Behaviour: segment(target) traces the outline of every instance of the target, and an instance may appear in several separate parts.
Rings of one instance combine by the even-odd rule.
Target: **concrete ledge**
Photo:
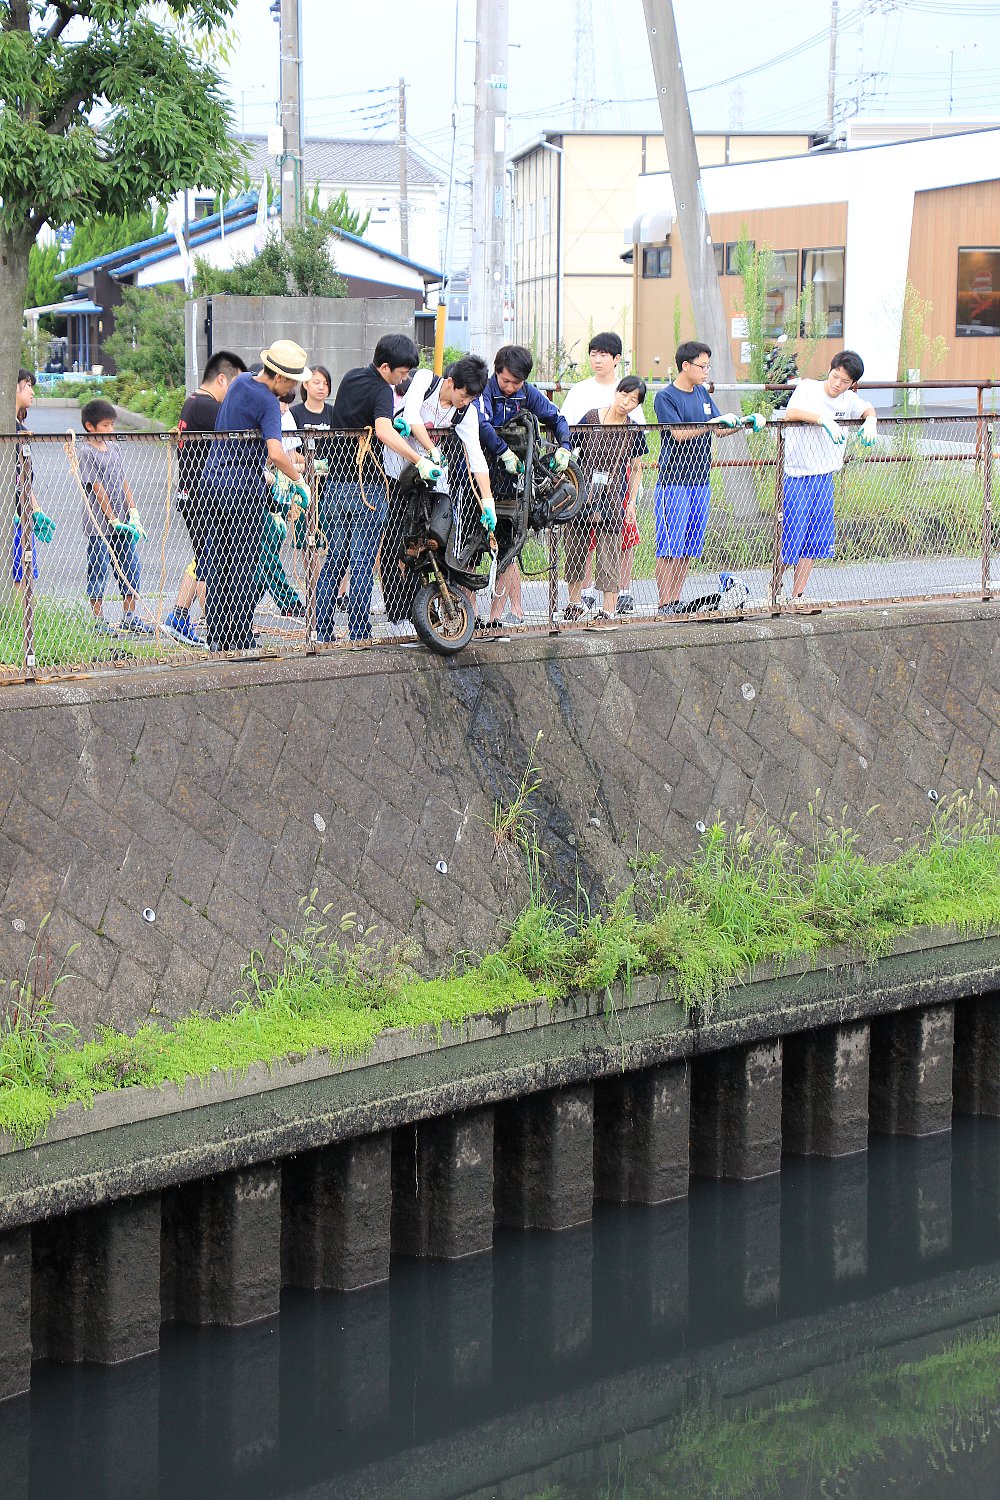
[[[474,1017],[457,1027],[385,1032],[365,1058],[334,1060],[321,1053],[271,1066],[258,1065],[238,1079],[224,1073],[183,1088],[129,1089],[99,1097],[91,1110],[75,1105],[52,1123],[44,1139],[24,1150],[7,1141],[0,1159],[0,1229],[12,1227],[398,1126],[559,1087],[815,1028],[981,995],[1000,989],[1000,935],[973,940],[935,932],[918,948],[909,936],[894,954],[868,966],[845,954],[830,954],[825,967],[758,979],[729,994],[711,1017],[687,1016],[657,977],[642,978],[629,993],[579,995],[552,1009],[544,998],[494,1016]]]

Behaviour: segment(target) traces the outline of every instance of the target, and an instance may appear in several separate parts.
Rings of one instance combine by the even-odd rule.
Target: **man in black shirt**
[[[159,628],[183,644],[202,647],[206,644],[191,624],[189,610],[197,595],[205,613],[205,583],[201,556],[206,524],[198,493],[202,473],[208,453],[209,439],[199,438],[185,442],[184,433],[209,433],[214,431],[216,418],[231,381],[248,368],[239,356],[227,351],[217,351],[207,362],[200,387],[184,403],[178,425],[178,472],[177,509],[183,518],[191,540],[194,553],[194,567],[184,573],[175,606]]]
[[[326,557],[317,584],[317,634],[320,642],[334,640],[334,612],[340,581],[350,567],[348,619],[350,640],[363,641],[370,637],[373,574],[388,510],[388,482],[380,459],[382,444],[413,461],[413,451],[393,426],[393,387],[420,363],[418,347],[407,335],[386,335],[377,343],[371,365],[350,370],[341,379],[333,409],[334,434],[330,446],[330,473],[324,496],[328,525]],[[425,457],[416,465],[424,478],[435,478],[441,471]]]

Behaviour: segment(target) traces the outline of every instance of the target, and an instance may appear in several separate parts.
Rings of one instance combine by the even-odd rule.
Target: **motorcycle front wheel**
[[[467,597],[457,589],[452,589],[450,609],[437,582],[422,585],[415,595],[411,617],[418,636],[431,650],[446,656],[454,655],[467,646],[472,637],[475,626],[474,610]]]

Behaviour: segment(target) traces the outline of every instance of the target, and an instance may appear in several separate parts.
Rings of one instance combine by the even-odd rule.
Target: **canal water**
[[[956,1119],[954,1133],[922,1141],[873,1139],[868,1156],[837,1163],[787,1159],[780,1178],[745,1186],[695,1181],[688,1201],[658,1208],[599,1207],[591,1227],[559,1234],[499,1234],[493,1254],[455,1265],[395,1261],[389,1285],[360,1295],[286,1294],[280,1319],[243,1330],[168,1328],[160,1355],[110,1370],[35,1365],[31,1395],[0,1408],[0,1492],[5,1500],[227,1500],[231,1497],[300,1497],[304,1500],[430,1500],[434,1497],[635,1500],[641,1497],[986,1497],[1000,1491],[1000,1123]]]

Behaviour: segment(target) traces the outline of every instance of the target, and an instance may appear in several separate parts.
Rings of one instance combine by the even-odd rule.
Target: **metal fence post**
[[[559,551],[558,535],[556,529],[550,527],[548,533],[548,550],[549,556],[548,579],[548,623],[550,632],[555,632],[555,615],[558,605]]]
[[[991,599],[990,578],[990,571],[992,547],[992,511],[993,463],[995,436],[995,425],[986,422],[983,471],[984,479],[984,494],[982,538],[981,585],[981,596],[983,600]]]
[[[307,439],[305,446],[305,466],[304,479],[309,492],[309,500],[304,518],[305,536],[306,646],[307,654],[317,653],[317,584],[318,576],[316,539],[318,527],[318,489],[324,478],[316,474],[314,449],[315,439]]]
[[[779,609],[778,600],[781,590],[783,574],[782,555],[783,502],[784,494],[784,441],[785,437],[783,420],[779,420],[776,429],[776,444],[772,572],[770,591],[770,609],[775,612]]]
[[[36,541],[34,529],[31,476],[27,469],[24,442],[21,437],[16,437],[16,458],[18,525],[20,530],[21,592],[23,666],[25,679],[32,682],[36,676],[34,572]]]

